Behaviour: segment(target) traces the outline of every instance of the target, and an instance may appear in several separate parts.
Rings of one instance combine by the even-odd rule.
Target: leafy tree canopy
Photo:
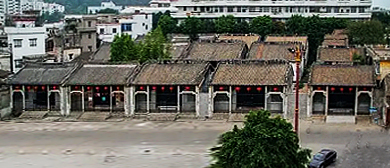
[[[234,32],[234,28],[236,23],[236,20],[234,16],[232,15],[228,15],[226,16],[224,15],[220,17],[215,21],[215,26],[217,33],[232,33]]]
[[[382,23],[376,20],[372,20],[374,21],[358,22],[353,22],[348,25],[348,35],[351,40],[351,43],[356,44],[364,45],[365,44],[383,44],[385,39],[384,38],[384,29]]]
[[[281,168],[305,168],[309,161],[311,150],[307,149],[302,149],[299,145],[297,135],[293,132],[291,123],[288,122],[280,117],[270,118],[270,113],[265,110],[260,110],[258,111],[251,111],[244,123],[244,127],[240,129],[235,126],[233,130],[222,134],[219,140],[219,145],[211,149],[212,153],[211,155],[216,162],[210,166],[212,168]]]
[[[118,11],[114,9],[113,9],[108,8],[101,10],[96,13],[103,14],[118,14],[119,12]]]
[[[177,30],[177,24],[176,20],[175,20],[168,14],[162,14],[158,22],[158,25],[161,29],[164,36],[165,38],[167,34],[176,32]]]
[[[150,60],[157,60],[166,59],[170,57],[169,50],[170,45],[168,45],[160,27],[159,27],[154,30],[150,32],[145,36],[145,41],[137,43],[132,39],[130,35],[126,34],[116,35],[112,44],[111,45],[111,51],[110,49],[111,57],[111,61],[116,62],[123,62],[136,61],[140,63],[143,63]]]
[[[183,33],[189,35],[191,39],[196,39],[199,32],[200,34],[204,28],[204,22],[200,20],[201,19],[194,17],[190,17],[190,16],[186,18],[188,19],[183,20],[185,21],[181,23],[180,28]]]
[[[273,24],[272,19],[270,16],[259,16],[255,18],[250,22],[250,29],[252,33],[254,33],[258,34],[263,38],[267,35],[271,33],[272,33],[272,28]]]
[[[51,23],[58,22],[62,19],[64,18],[64,14],[57,11],[55,11],[55,12],[51,14],[48,12],[43,13],[41,17],[42,17],[43,21],[45,21],[47,23]]]

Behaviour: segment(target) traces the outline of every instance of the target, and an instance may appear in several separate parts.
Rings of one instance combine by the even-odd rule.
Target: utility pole
[[[292,53],[293,53],[295,57],[296,69],[296,76],[295,97],[295,104],[294,121],[294,130],[297,135],[299,134],[298,130],[299,126],[299,87],[300,71],[301,55],[301,53],[299,45],[295,47],[297,48],[295,49],[291,49],[293,48],[287,49]]]

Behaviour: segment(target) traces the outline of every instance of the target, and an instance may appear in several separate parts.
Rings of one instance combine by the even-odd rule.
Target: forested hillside
[[[45,2],[56,3],[60,4],[65,6],[66,14],[86,14],[87,8],[87,6],[100,6],[100,3],[103,1],[101,0],[44,0]],[[112,0],[115,4],[120,5],[147,5],[150,0]]]

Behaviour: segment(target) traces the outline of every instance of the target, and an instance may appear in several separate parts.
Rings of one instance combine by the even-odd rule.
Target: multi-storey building
[[[121,27],[120,32],[131,35],[132,38],[135,39],[139,36],[141,36],[147,34],[152,28],[152,14],[144,13],[139,13],[137,14],[130,15],[128,16],[124,16],[119,19],[120,29]]]
[[[123,8],[123,6],[117,6],[114,2],[110,1],[105,2],[104,0],[102,3],[101,1],[101,6],[88,6],[87,9],[88,13],[91,14],[95,14],[99,12],[101,10],[108,9],[112,9],[118,11],[122,10]]]
[[[4,29],[7,36],[8,44],[10,44],[12,54],[11,71],[16,72],[20,70],[23,66],[26,59],[32,59],[41,58],[45,57],[45,35],[46,31],[44,27],[37,21],[37,15],[13,15],[9,17],[11,17],[12,23],[7,24]]]
[[[50,14],[55,13],[53,12],[58,12],[62,13],[65,11],[65,7],[62,5],[55,3],[46,3],[42,1],[44,0],[21,0],[20,4],[22,11],[33,10],[40,10],[41,12],[41,14],[48,12]]]
[[[294,15],[301,15],[307,17],[307,16],[318,15],[321,17],[328,17],[343,18],[355,20],[366,20],[370,19],[371,15],[369,11],[372,4],[372,0],[218,0],[220,1],[212,0],[180,0],[176,1],[171,1],[171,6],[178,8],[178,12],[172,14],[173,17],[178,19],[179,21],[184,19],[189,16],[195,16],[201,18],[215,19],[223,15],[233,15],[238,18],[249,20],[258,16],[268,15],[275,19],[283,21]]]

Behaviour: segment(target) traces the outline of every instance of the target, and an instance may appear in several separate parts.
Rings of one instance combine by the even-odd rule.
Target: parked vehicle
[[[329,149],[322,149],[322,150],[314,155],[313,158],[308,167],[311,168],[324,168],[332,163],[333,163],[336,161],[337,157],[337,152],[333,150]]]

